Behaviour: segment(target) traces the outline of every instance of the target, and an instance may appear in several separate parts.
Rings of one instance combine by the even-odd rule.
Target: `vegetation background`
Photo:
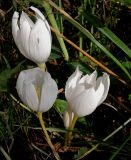
[[[38,0],[0,0],[0,87],[0,160],[8,159],[6,160],[20,160],[31,160],[54,159],[51,151],[42,133],[40,125],[35,113],[29,111],[25,109],[18,96],[15,87],[17,78],[20,71],[25,69],[34,67],[35,64],[26,59],[21,55],[14,42],[12,35],[11,26],[12,16],[15,10],[20,12],[23,10],[28,13],[29,7],[32,5],[40,9],[46,17],[52,27],[52,50],[51,55],[47,63],[47,67],[53,78],[57,81],[60,91],[58,98],[50,111],[44,114],[44,118],[48,132],[53,143],[62,160],[81,159],[86,159],[93,160],[97,159],[112,160],[127,160],[131,159],[131,128],[130,124],[131,118],[131,83],[131,27],[131,0],[60,0],[48,1],[46,6],[46,1]],[[84,74],[90,73],[96,69],[100,75],[104,71],[110,73],[111,84],[109,94],[105,102],[100,106],[96,110],[93,114],[79,119],[73,133],[73,140],[71,146],[65,149],[63,147],[65,130],[62,119],[64,109],[67,105],[64,95],[64,89],[66,81],[75,69],[77,65],[82,70]]]

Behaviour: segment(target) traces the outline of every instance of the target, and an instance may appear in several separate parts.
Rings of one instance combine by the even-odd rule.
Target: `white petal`
[[[38,19],[31,32],[30,37],[29,48],[30,46],[30,57],[32,57],[32,60],[36,63],[41,63],[46,62],[50,54],[51,50],[51,41],[50,34],[46,27],[44,23],[41,19]]]
[[[20,31],[19,35],[21,39],[21,42],[20,42],[22,46],[23,49],[24,47],[24,52],[22,53],[26,58],[31,59],[29,56],[29,38],[31,30],[31,28],[30,24],[27,19],[26,17],[28,17],[26,13],[22,12],[20,19],[20,29],[19,33]]]
[[[70,98],[72,94],[73,90],[76,86],[79,81],[82,74],[82,72],[77,68],[73,74],[69,77],[66,83],[65,90],[65,96],[67,100],[70,99]]]
[[[97,79],[96,86],[96,93],[95,98],[96,96],[97,107],[99,105],[101,100],[104,93],[104,83],[103,85],[102,81],[100,77],[99,82]]]
[[[63,120],[65,128],[68,129],[72,122],[74,115],[74,114],[69,107],[70,106],[66,107],[65,112],[64,110]]]
[[[34,11],[38,19],[39,19],[39,18],[43,20],[45,24],[49,31],[50,31],[50,27],[47,21],[46,20],[45,16],[42,14],[40,10],[32,6],[30,8]]]
[[[45,20],[45,16],[42,14],[40,10],[33,6],[31,6],[30,9],[31,9],[35,12],[36,16],[42,19],[43,20]]]
[[[35,79],[41,79],[42,76],[43,78],[43,71],[38,67],[34,68],[21,71],[21,73],[25,75],[25,80],[29,79],[28,80],[30,81],[31,79],[31,81]]]
[[[18,20],[19,16],[18,12],[14,12],[12,20],[12,33],[14,40],[16,44],[16,45],[22,54],[23,53],[25,52],[23,47],[21,43],[21,39],[20,30],[18,24]]]
[[[41,83],[40,81],[42,80],[43,76],[43,71],[39,68],[38,67],[36,68],[30,69],[22,71],[20,73],[17,80],[16,87],[18,94],[20,98],[24,104],[27,104],[27,100],[25,96],[25,94],[24,87],[23,87],[25,82],[30,84],[31,83],[35,83],[37,86],[37,83]]]
[[[80,84],[85,83],[86,79],[90,78],[89,77],[89,75],[87,74],[81,78],[78,83]]]
[[[94,86],[95,86],[96,82],[97,75],[97,71],[94,71],[93,73],[88,76],[90,77],[87,77],[85,81],[88,86],[88,84]]]
[[[96,83],[97,73],[95,70],[91,75],[86,74],[85,76],[84,76],[79,80],[79,84],[83,83],[84,84],[86,89],[93,88],[91,87],[95,86]]]
[[[58,92],[58,88],[56,82],[53,80],[48,72],[44,72],[44,80],[41,92],[40,104],[39,108],[39,112],[45,112],[49,110],[53,105],[57,97]]]
[[[23,14],[24,12],[24,17],[29,24],[32,29],[34,25],[34,23],[30,18],[24,11]]]
[[[18,12],[14,12],[12,19],[12,33],[15,43],[17,43],[17,36],[19,29],[18,24],[18,20],[19,16]]]
[[[71,109],[72,109],[72,110],[78,117],[82,117],[90,114],[96,109],[97,105],[97,103],[98,103],[95,95],[96,95],[94,88],[89,88],[91,89],[86,90],[81,94],[73,99],[72,100],[69,104]]]
[[[110,82],[109,75],[106,73],[104,73],[102,78],[102,82],[104,86],[104,92],[100,101],[98,105],[100,105],[102,102],[103,104],[103,102],[106,98],[109,90]]]
[[[37,85],[43,82],[43,71],[38,67],[34,68],[29,70],[30,73],[29,76],[31,80],[34,79],[35,79],[35,81],[36,85]]]
[[[77,84],[77,85],[72,91],[72,93],[68,99],[68,102],[72,101],[73,98],[74,100],[74,98],[79,96],[80,95],[85,91],[85,87],[84,84]]]
[[[31,6],[30,8],[35,12],[37,19],[41,19],[44,23],[46,28],[48,31],[50,35],[50,39],[52,42],[51,34],[50,27],[45,17],[41,12],[40,10],[35,7]]]
[[[28,82],[28,80],[26,81],[24,81],[23,89],[24,93],[23,91],[24,95],[23,95],[26,100],[26,105],[34,111],[38,111],[38,107],[39,103],[38,97],[36,91],[36,90],[33,84]]]
[[[25,71],[21,71],[17,79],[16,85],[16,89],[18,94],[20,98],[25,105],[26,101],[23,95],[23,87],[24,81],[26,77],[25,73],[23,72]]]

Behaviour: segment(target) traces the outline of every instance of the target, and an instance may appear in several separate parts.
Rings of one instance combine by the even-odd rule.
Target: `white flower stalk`
[[[19,19],[19,14],[18,12],[14,12],[12,19],[12,32],[14,40],[17,46],[20,51],[25,57],[38,64],[40,64],[46,62],[51,52],[51,43],[52,41],[50,28],[48,23],[43,14],[36,8],[32,6],[33,7],[29,7],[35,12],[36,17],[36,21],[35,24],[23,10]]]
[[[102,76],[97,79],[97,72],[95,71],[90,75],[88,75],[88,74],[82,77],[82,72],[77,68],[75,72],[70,76],[66,83],[65,92],[65,96],[68,102],[70,108],[74,113],[76,115],[79,117],[82,117],[90,114],[106,99],[109,90],[110,82],[109,76],[107,73],[103,73],[103,76]]]
[[[70,126],[74,117],[74,113],[71,111],[70,107],[67,107],[64,112],[63,119],[64,125],[67,130]]]
[[[53,105],[57,97],[58,92],[58,88],[56,82],[52,79],[50,74],[48,72],[44,72],[39,68],[38,67],[36,68],[30,69],[22,71],[20,73],[17,80],[16,87],[18,94],[23,103],[25,104],[34,111],[39,112],[45,112],[49,110]]]

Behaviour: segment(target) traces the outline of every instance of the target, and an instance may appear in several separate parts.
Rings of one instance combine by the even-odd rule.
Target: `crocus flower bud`
[[[58,88],[56,82],[52,79],[50,74],[46,71],[47,72],[43,72],[40,68],[32,68],[34,69],[30,69],[21,71],[19,75],[17,80],[16,87],[18,94],[23,103],[25,104],[34,111],[39,112],[45,112],[49,110],[53,105],[57,97],[58,92]]]
[[[18,12],[14,12],[12,19],[12,32],[14,40],[17,46],[20,51],[25,57],[38,64],[40,64],[46,62],[50,54],[51,50],[51,43],[52,41],[50,28],[48,23],[44,16],[38,9],[34,7],[30,7],[35,13],[36,18],[36,22],[34,23],[25,12],[22,11],[20,18],[19,20],[19,14]]]
[[[71,111],[70,107],[66,107],[65,112],[64,110],[63,120],[65,128],[68,129],[72,122],[74,115],[75,114]]]
[[[75,72],[70,76],[66,83],[65,92],[65,96],[68,102],[70,108],[78,117],[82,117],[91,114],[96,108],[98,106],[106,99],[109,89],[110,83],[109,75],[107,73],[103,73],[103,76],[102,76],[97,79],[97,72],[95,71],[90,75],[88,75],[88,74],[82,77],[82,72],[77,68]]]

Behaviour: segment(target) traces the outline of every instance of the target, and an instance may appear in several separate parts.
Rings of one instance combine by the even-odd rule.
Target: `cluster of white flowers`
[[[65,96],[68,102],[68,106],[65,110],[63,118],[64,124],[67,129],[72,122],[74,115],[76,115],[79,117],[85,116],[91,114],[96,108],[98,106],[106,99],[109,90],[110,82],[109,75],[105,73],[97,79],[97,72],[95,71],[90,75],[86,74],[86,75],[82,77],[82,72],[77,68],[75,72],[69,77],[66,83],[65,90]],[[16,44],[21,53],[27,58],[39,65],[45,63],[48,59],[51,52],[51,45],[52,41],[50,28],[48,23],[44,16],[38,9],[34,7],[29,7],[35,12],[36,18],[35,24],[29,17],[26,13],[22,12],[20,19],[18,12],[14,12],[12,20],[12,33]],[[58,88],[56,83],[51,77],[50,73],[44,71],[37,67],[32,69],[25,70],[20,73],[17,80],[16,87],[18,94],[20,98],[23,102],[25,104],[33,110],[37,112],[45,112],[49,110],[53,105],[57,97],[58,92]]]
[[[20,51],[25,57],[39,65],[45,63],[48,59],[49,56],[51,52],[51,45],[52,41],[50,27],[47,21],[44,16],[38,9],[34,7],[30,7],[35,13],[36,18],[36,22],[34,23],[25,12],[22,11],[22,12],[19,19],[19,14],[18,12],[14,12],[12,20],[12,32],[14,40],[17,46]],[[19,96],[23,102],[25,104],[33,110],[39,112],[45,112],[49,110],[53,105],[57,97],[58,92],[58,88],[56,83],[48,72],[41,69],[37,67],[37,68],[30,69],[22,71],[21,72],[18,77],[16,85],[16,88]]]

